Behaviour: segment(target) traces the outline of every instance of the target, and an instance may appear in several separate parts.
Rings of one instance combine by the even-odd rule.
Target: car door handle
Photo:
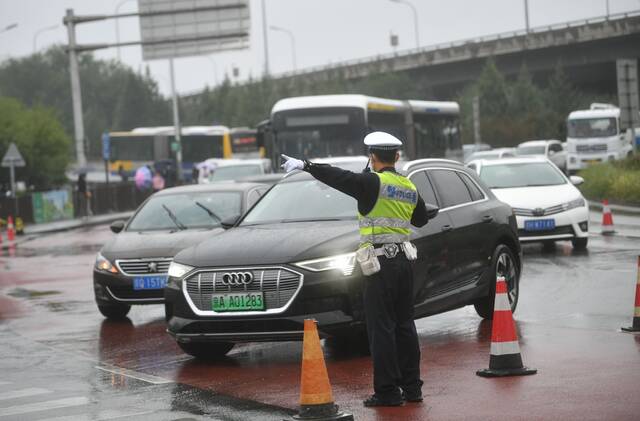
[[[454,228],[450,225],[445,225],[441,227],[441,231],[444,232],[448,232],[452,230]]]
[[[482,217],[482,222],[487,223],[489,223],[493,221],[493,217],[490,215],[486,215]]]

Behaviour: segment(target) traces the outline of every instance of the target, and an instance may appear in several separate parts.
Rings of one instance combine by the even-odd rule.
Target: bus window
[[[405,117],[403,113],[391,112],[386,112],[369,110],[368,115],[368,126],[370,131],[381,131],[389,133],[395,136],[405,144],[407,141],[406,128],[405,121]]]
[[[458,118],[450,115],[427,114],[420,114],[416,113],[413,117],[416,140],[416,148],[417,158],[439,158],[447,156],[447,151],[457,150],[461,148]]]
[[[183,156],[183,163],[195,163],[203,161],[209,158],[219,158],[223,156],[223,136],[218,135],[214,136],[197,135],[181,136]]]

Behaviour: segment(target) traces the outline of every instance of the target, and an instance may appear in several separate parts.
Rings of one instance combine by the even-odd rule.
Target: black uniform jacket
[[[325,164],[314,164],[307,161],[304,170],[320,181],[356,199],[358,203],[358,211],[363,215],[367,215],[373,208],[378,198],[380,186],[380,179],[374,172],[364,173],[356,173],[336,167]],[[427,211],[423,200],[418,194],[418,202],[411,219],[411,224],[417,227],[423,227],[428,221]],[[390,171],[396,173],[395,167],[385,167],[379,172]]]

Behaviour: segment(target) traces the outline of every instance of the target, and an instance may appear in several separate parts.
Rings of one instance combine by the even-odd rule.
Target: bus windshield
[[[360,155],[365,151],[361,140],[366,133],[364,121],[364,110],[356,108],[323,108],[319,109],[303,109],[279,112],[274,115],[273,124],[276,134],[278,152],[293,156],[302,156],[310,158],[319,157]]]
[[[568,137],[577,138],[604,137],[615,136],[617,133],[617,129],[616,118],[610,117],[612,118],[593,118],[568,120]]]

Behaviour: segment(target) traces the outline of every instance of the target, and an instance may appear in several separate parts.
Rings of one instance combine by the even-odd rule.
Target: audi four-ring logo
[[[246,285],[252,283],[253,279],[253,274],[250,272],[230,272],[228,273],[224,273],[222,277],[222,283],[225,285],[237,285],[235,286]]]

